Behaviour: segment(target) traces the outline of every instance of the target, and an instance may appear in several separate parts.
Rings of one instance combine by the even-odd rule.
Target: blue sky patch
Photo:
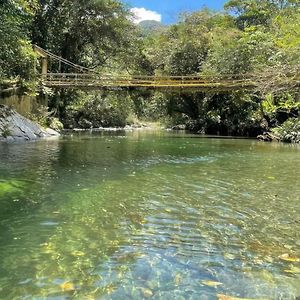
[[[182,12],[189,12],[202,9],[201,8],[207,7],[214,10],[222,10],[226,0],[216,0],[212,1],[204,0],[122,0],[126,3],[132,8],[135,8],[135,14],[138,15],[137,22],[139,21],[148,19],[159,20],[166,24],[175,23],[178,19],[178,15]]]

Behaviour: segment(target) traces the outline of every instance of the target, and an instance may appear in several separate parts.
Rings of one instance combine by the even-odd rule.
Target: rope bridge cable
[[[165,76],[147,75],[129,75],[130,77],[137,78],[141,77],[144,78],[152,78],[160,79],[168,78],[172,79],[199,78],[217,78],[215,79],[223,78],[223,79],[236,77],[234,78],[250,78],[254,76],[254,74],[252,73],[246,73],[234,74],[230,73],[224,74],[213,75],[205,74],[198,75],[198,74],[176,75]],[[105,74],[98,72],[94,70],[74,63],[64,58],[54,54],[47,50],[42,48],[42,47],[35,45],[33,45],[35,49],[49,57],[68,65],[81,72],[84,71],[95,74],[100,75],[106,75],[110,76],[110,74]]]
[[[74,63],[38,46],[34,45],[35,51],[44,58],[52,58],[73,68],[79,71],[78,73],[50,73],[46,72],[42,74],[44,84],[49,87],[68,88],[76,88],[83,89],[88,88],[92,89],[111,88],[128,88],[132,87],[163,88],[196,88],[204,90],[228,91],[229,90],[242,90],[257,89],[260,81],[270,80],[268,75],[267,77],[262,74],[247,73],[235,74],[222,74],[214,75],[204,74],[177,76],[155,75],[120,75],[100,73],[91,69]],[[294,72],[285,74],[292,83],[300,87],[300,83],[299,72]],[[274,76],[274,72],[271,72],[270,78]],[[282,78],[280,78],[280,84],[283,84]],[[281,72],[277,72],[280,77],[282,76]],[[292,76],[296,74],[298,76]]]
[[[70,61],[52,53],[51,52],[40,47],[36,45],[34,45],[34,48],[43,53],[47,56],[63,63],[72,67],[77,70],[82,71],[80,72],[85,71],[91,73],[99,74],[100,73],[96,72],[93,70],[86,67],[81,66],[74,63]]]

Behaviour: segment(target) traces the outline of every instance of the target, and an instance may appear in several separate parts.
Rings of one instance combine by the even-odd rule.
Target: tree
[[[54,1],[48,0],[41,0],[33,25],[32,34],[32,38],[33,42],[53,52],[58,55],[75,63],[84,65],[90,68],[102,67],[108,60],[111,60],[127,50],[132,48],[132,32],[136,31],[128,17],[129,13],[119,1],[115,0],[74,0],[58,0]]]
[[[221,37],[218,32],[214,40],[216,41],[212,46],[205,64],[205,71],[208,73],[230,75],[236,75],[247,73],[251,73],[263,70],[266,66],[274,64],[274,60],[276,59],[276,49],[275,44],[271,35],[260,27],[250,27],[242,33],[235,30],[226,31]]]
[[[160,33],[156,32],[145,39],[145,48],[144,52],[149,60],[152,64],[158,73],[173,75],[186,75],[198,73],[202,71],[202,66],[207,56],[212,40],[212,30],[214,30],[215,26],[228,26],[230,22],[232,26],[232,17],[214,13],[208,10],[204,10],[191,14],[183,15],[181,21],[177,24],[171,26]]]
[[[248,26],[253,26],[258,25],[269,26],[271,22],[273,17],[281,10],[291,8],[299,7],[299,0],[230,0],[225,4],[224,8],[229,11],[237,15],[236,22],[239,28],[243,29]]]
[[[34,1],[17,1],[3,0],[0,6],[0,42],[0,78],[14,77],[19,76],[25,79],[29,79],[33,77],[34,73],[34,66],[35,56],[28,38],[28,24],[31,20],[35,3]]]

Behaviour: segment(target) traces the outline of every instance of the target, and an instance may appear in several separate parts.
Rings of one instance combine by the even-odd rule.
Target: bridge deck
[[[238,79],[233,77],[224,77],[220,78],[211,76],[144,76],[140,75],[134,76],[124,76],[102,75],[84,73],[80,74],[74,73],[49,73],[43,76],[43,81],[46,87],[61,88],[97,89],[112,88],[141,88],[162,89],[166,89],[170,88],[175,89],[190,88],[194,88],[202,90],[215,90],[219,91],[234,90],[241,90],[252,89],[256,87],[256,85],[251,78]]]
[[[76,89],[115,89],[138,88],[163,89],[194,89],[206,91],[213,91],[244,90],[258,89],[260,81],[266,83],[271,82],[280,88],[290,86],[300,88],[300,76],[299,71],[288,74],[274,74],[274,72],[261,78],[258,74],[243,74],[212,76],[201,75],[197,76],[149,76],[137,75],[131,76],[103,75],[99,74],[88,68],[76,64],[56,55],[34,44],[34,49],[43,60],[42,81],[45,86],[53,88]],[[52,59],[70,67],[78,73],[47,73],[48,59]]]

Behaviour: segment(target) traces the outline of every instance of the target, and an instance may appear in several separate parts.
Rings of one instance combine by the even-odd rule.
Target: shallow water
[[[300,296],[300,147],[290,145],[262,143],[251,140],[222,139],[163,132],[136,131],[128,133],[123,132],[74,135],[59,139],[14,145],[0,145],[0,299],[212,299],[226,299],[220,295],[242,298],[265,299],[295,299]]]

